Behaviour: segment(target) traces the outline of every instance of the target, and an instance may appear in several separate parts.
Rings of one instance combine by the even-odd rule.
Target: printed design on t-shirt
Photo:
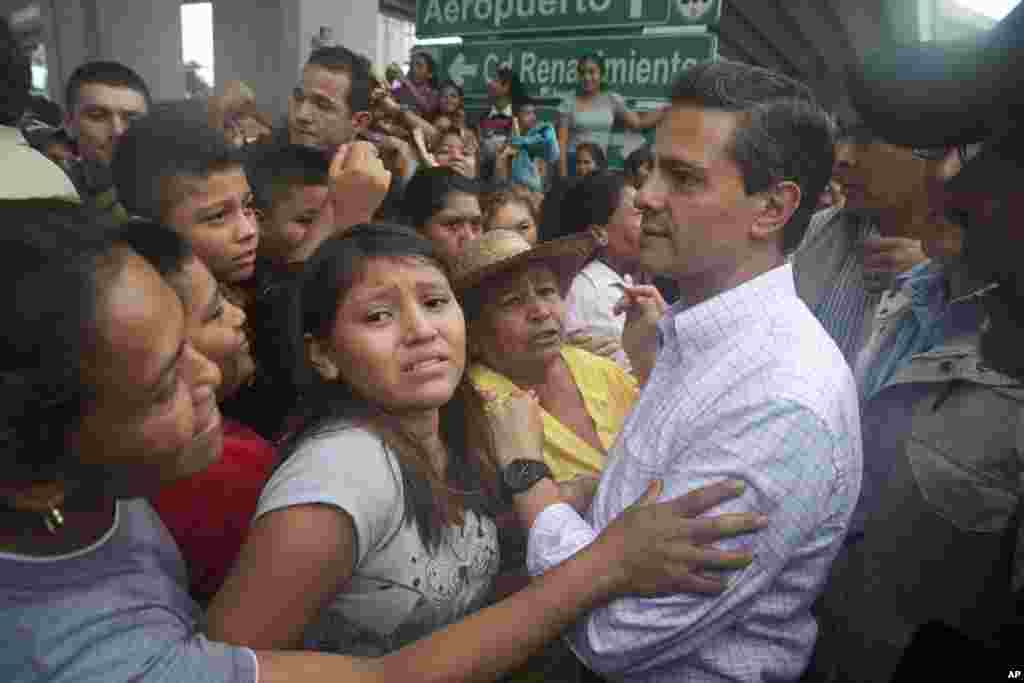
[[[425,598],[436,608],[441,608],[452,601],[472,583],[493,574],[498,562],[497,537],[487,527],[493,527],[493,522],[467,510],[464,526],[458,528],[452,527],[446,528],[441,545],[451,552],[440,551],[432,556],[414,558],[423,569],[421,586]]]
[[[412,545],[406,559],[393,566],[388,577],[355,575],[351,589],[358,585],[359,596],[354,598],[350,613],[342,603],[324,611],[317,623],[306,631],[306,648],[360,656],[381,656],[419,639],[484,607],[490,598],[493,578],[498,571],[499,557],[497,530],[492,520],[467,510],[464,514],[465,524],[445,529],[436,552],[428,552],[418,541]],[[414,526],[403,529],[419,538]],[[393,624],[393,627],[382,627],[383,623]]]

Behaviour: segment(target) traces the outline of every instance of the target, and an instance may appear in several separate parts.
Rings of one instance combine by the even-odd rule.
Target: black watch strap
[[[547,464],[542,461],[527,459],[517,459],[502,468],[501,474],[503,491],[508,498],[514,495],[525,492],[541,480],[546,478],[553,479],[553,475]]]

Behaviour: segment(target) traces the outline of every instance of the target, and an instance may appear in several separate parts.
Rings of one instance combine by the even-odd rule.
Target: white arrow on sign
[[[449,69],[449,74],[453,81],[460,86],[464,85],[465,76],[476,77],[479,70],[479,65],[466,63],[465,56],[460,52],[453,61]]]
[[[643,0],[630,0],[629,19],[643,19]]]

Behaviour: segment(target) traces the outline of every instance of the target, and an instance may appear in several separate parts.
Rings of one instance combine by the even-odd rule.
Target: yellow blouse
[[[583,398],[586,409],[594,421],[599,438],[606,451],[610,449],[639,395],[639,390],[635,379],[614,362],[574,347],[562,346],[561,353]],[[545,410],[542,410],[544,426],[544,452],[545,460],[557,481],[565,481],[580,474],[599,475],[604,466],[605,455],[592,447]],[[478,390],[489,390],[502,398],[517,388],[508,378],[480,363],[474,363],[468,370],[470,379]]]

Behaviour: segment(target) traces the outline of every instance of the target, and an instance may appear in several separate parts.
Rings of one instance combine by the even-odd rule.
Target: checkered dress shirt
[[[529,533],[528,566],[533,575],[545,572],[593,541],[599,531],[642,494],[652,479],[662,478],[666,500],[721,479],[741,479],[748,487],[743,495],[716,508],[710,513],[753,511],[767,514],[771,526],[757,534],[720,543],[719,547],[754,551],[754,564],[730,577],[730,587],[718,597],[682,594],[656,598],[624,598],[595,611],[579,623],[570,638],[576,653],[592,667],[617,681],[791,681],[802,675],[818,630],[809,609],[842,542],[858,495],[861,477],[861,439],[856,385],[839,349],[796,294],[791,265],[784,265],[690,308],[677,304],[658,325],[662,344],[654,370],[610,455],[594,502],[585,521],[566,504],[550,506],[539,515]]]

